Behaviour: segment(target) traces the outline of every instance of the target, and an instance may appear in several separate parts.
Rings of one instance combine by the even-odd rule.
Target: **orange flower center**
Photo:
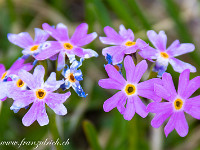
[[[183,101],[179,98],[174,101],[174,106],[176,110],[180,110],[183,106]]]
[[[118,65],[114,65],[115,68],[118,72],[120,69]]]
[[[63,45],[65,49],[69,50],[73,49],[73,45],[69,43],[64,43]]]
[[[16,84],[18,88],[19,87],[20,88],[24,86],[24,82],[20,79],[19,79]]]
[[[45,96],[46,95],[46,91],[42,89],[38,89],[36,92],[36,97],[40,99],[43,99]]]
[[[166,59],[170,57],[169,56],[166,52],[162,52],[160,53],[161,57],[162,57]]]
[[[125,91],[127,95],[132,95],[136,92],[136,88],[135,85],[131,84],[127,84],[125,88]]]
[[[38,49],[39,45],[35,45],[33,46],[32,46],[30,50],[32,51],[36,51]]]
[[[127,41],[125,44],[127,46],[132,46],[136,44],[136,42]]]
[[[74,73],[70,73],[68,77],[67,78],[69,81],[74,83],[76,80],[73,74]]]

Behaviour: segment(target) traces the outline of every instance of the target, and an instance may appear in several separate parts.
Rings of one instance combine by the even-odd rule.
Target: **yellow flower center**
[[[183,106],[183,101],[179,98],[174,101],[174,106],[176,110],[180,110]]]
[[[19,79],[16,84],[18,88],[19,87],[20,88],[24,86],[24,82],[20,79]]]
[[[166,59],[170,57],[169,56],[166,52],[162,52],[160,53],[161,57],[162,57]]]
[[[6,76],[7,74],[7,72],[8,71],[4,72],[1,78],[2,81]]]
[[[42,99],[45,97],[46,93],[46,91],[42,89],[38,89],[36,92],[36,94],[37,98]]]
[[[35,45],[33,46],[32,46],[30,50],[32,51],[36,51],[38,49],[39,45]]]
[[[73,49],[73,45],[69,43],[64,43],[63,45],[65,49],[69,50]]]
[[[127,41],[125,44],[127,46],[132,46],[136,44],[136,42]]]
[[[76,80],[73,74],[74,73],[70,73],[68,77],[67,78],[69,81],[74,83]]]
[[[132,84],[127,84],[125,88],[125,91],[127,95],[133,95],[136,91],[136,87]]]

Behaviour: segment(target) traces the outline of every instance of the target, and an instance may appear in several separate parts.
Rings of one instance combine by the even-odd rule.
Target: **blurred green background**
[[[93,43],[88,46],[98,52],[100,57],[85,60],[81,68],[84,80],[81,83],[86,93],[89,94],[86,99],[78,97],[77,94],[70,89],[72,95],[65,103],[69,113],[65,116],[55,116],[52,110],[47,107],[50,124],[41,128],[36,121],[29,127],[24,127],[21,121],[27,110],[23,109],[15,115],[10,109],[12,102],[10,99],[4,102],[0,102],[0,141],[20,141],[25,138],[28,141],[35,141],[49,139],[65,141],[69,138],[69,145],[63,146],[41,146],[37,149],[44,150],[54,149],[77,150],[99,150],[103,149],[108,150],[200,150],[200,121],[196,120],[189,116],[186,116],[190,127],[188,135],[183,139],[174,131],[166,138],[162,126],[158,129],[152,128],[150,124],[153,114],[149,114],[147,118],[143,119],[136,114],[131,121],[124,120],[122,115],[115,109],[108,113],[104,112],[102,106],[104,101],[113,95],[117,91],[101,89],[98,85],[98,80],[107,76],[103,65],[107,63],[101,54],[102,48],[107,46],[102,44],[97,38]],[[200,67],[199,45],[200,37],[200,0],[0,0],[0,63],[5,64],[7,70],[17,58],[21,56],[21,49],[7,41],[7,33],[29,32],[34,37],[34,27],[40,28],[44,22],[54,25],[61,22],[68,26],[70,36],[74,31],[76,26],[83,22],[89,23],[89,32],[97,32],[99,36],[104,36],[103,28],[108,25],[113,27],[118,31],[119,24],[124,24],[126,28],[131,28],[134,32],[136,38],[141,38],[148,42],[146,31],[152,29],[156,31],[165,30],[168,37],[168,45],[177,38],[182,42],[191,42],[195,44],[196,50],[192,53],[179,57],[183,61],[193,64],[197,69],[197,73],[191,75],[191,79],[195,76],[199,75]],[[0,150],[15,149],[34,149],[34,146],[23,146],[19,148],[16,146],[4,146],[0,145]],[[177,87],[179,73],[175,73],[169,65],[168,70],[172,75]],[[51,71],[55,71],[55,67],[54,62],[50,62],[48,75]],[[194,95],[200,94],[198,90]],[[150,101],[144,100],[146,103]]]

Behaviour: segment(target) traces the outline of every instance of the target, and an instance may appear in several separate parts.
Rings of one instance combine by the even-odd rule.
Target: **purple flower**
[[[83,58],[97,57],[98,55],[96,52],[90,49],[85,49],[81,47],[90,43],[97,37],[97,33],[95,32],[88,34],[87,35],[88,29],[88,25],[85,23],[80,24],[76,29],[74,33],[70,39],[68,35],[68,30],[66,26],[65,25],[61,23],[57,24],[56,28],[52,27],[46,23],[43,24],[43,29],[49,33],[52,37],[53,37],[58,41],[49,41],[43,44],[42,51],[39,55],[36,56],[36,59],[40,60],[44,60],[49,58],[55,55],[56,54],[58,54],[58,63],[57,70],[62,70],[65,66],[65,57],[67,54],[68,58],[74,58],[76,54],[76,56]]]
[[[23,52],[22,50],[23,55],[27,56],[27,55],[29,56],[30,55],[34,57],[40,52],[40,48],[43,43],[48,39],[49,35],[47,32],[42,30],[38,28],[35,28],[35,39],[33,40],[31,36],[27,32],[23,32],[18,34],[14,34],[10,33],[7,35],[9,41],[14,44],[24,49]]]
[[[190,69],[190,72],[196,72],[196,68],[193,66],[189,64],[179,60],[173,57],[179,56],[186,53],[194,51],[195,48],[193,44],[189,43],[186,43],[180,44],[179,40],[175,40],[168,48],[166,48],[167,42],[167,37],[164,31],[160,31],[159,34],[156,34],[156,32],[152,30],[151,30],[147,32],[147,35],[149,39],[154,46],[156,48],[153,48],[149,46],[143,48],[139,53],[143,58],[148,59],[155,59],[156,61],[156,63],[154,69],[155,72],[158,72],[158,75],[161,76],[166,71],[168,64],[169,63],[170,63],[175,71],[180,73],[184,70],[186,69]]]
[[[125,54],[131,54],[136,52],[136,50],[141,49],[147,45],[143,40],[139,39],[138,38],[135,42],[134,39],[134,35],[131,29],[127,29],[122,25],[120,25],[119,30],[119,34],[112,28],[108,26],[104,28],[104,31],[106,35],[106,37],[100,37],[100,41],[105,44],[114,45],[114,46],[107,47],[103,49],[102,53],[106,58],[107,54],[108,54],[112,56],[112,60],[114,65],[122,62]]]
[[[25,71],[29,71],[34,67],[29,63],[24,64],[25,59],[19,58],[6,72],[6,70],[3,64],[0,64],[0,90],[1,88],[0,93],[0,99],[2,100],[6,100],[6,99],[8,95],[7,86],[8,82],[12,81],[12,79],[13,77],[18,75],[18,72],[22,69],[27,70]]]
[[[10,92],[12,93],[11,99],[12,97],[14,100],[13,104],[11,107],[12,110],[17,110],[25,107],[32,103],[33,103],[31,107],[24,117],[23,117],[22,121],[25,126],[30,126],[36,119],[41,126],[48,125],[49,121],[46,111],[45,106],[46,103],[56,114],[60,115],[64,115],[67,114],[67,110],[63,104],[66,100],[71,94],[70,92],[64,93],[66,94],[53,93],[53,91],[57,90],[63,82],[64,81],[56,81],[56,75],[53,71],[50,76],[47,80],[48,81],[44,82],[44,78],[45,70],[43,66],[40,65],[35,68],[33,75],[28,72],[24,70],[19,71],[19,77],[22,81],[26,83],[30,90],[23,90],[19,91],[18,89],[16,92],[15,88],[10,88]]]
[[[189,114],[193,117],[197,119],[200,119],[200,96],[189,98],[200,86],[200,76],[193,78],[195,79],[189,80],[189,76],[190,72],[189,69],[185,69],[180,75],[179,79],[179,83],[177,92],[176,92],[171,75],[168,73],[164,73],[162,77],[162,85],[159,85],[155,84],[154,89],[157,95],[161,97],[166,100],[168,101],[166,102],[159,102],[161,103],[156,102],[150,103],[147,108],[148,111],[156,114],[152,121],[151,120],[151,125],[156,128],[160,127],[167,118],[170,117],[170,118],[167,124],[164,129],[165,134],[166,136],[175,129],[180,136],[183,137],[187,135],[189,127],[185,118],[184,112],[188,113]]]
[[[103,105],[103,108],[105,112],[109,112],[111,110],[116,107],[126,120],[131,120],[135,113],[135,112],[144,118],[146,117],[148,113],[146,109],[146,107],[142,102],[139,96],[154,100],[155,101],[161,101],[161,98],[156,95],[153,88],[154,87],[154,83],[161,84],[161,80],[158,78],[151,79],[140,83],[138,83],[143,75],[147,69],[147,64],[145,60],[141,61],[136,67],[131,57],[130,56],[126,56],[124,61],[124,65],[126,72],[126,74],[127,82],[120,73],[113,66],[109,64],[105,66],[105,68],[109,77],[109,78],[105,79],[101,79],[99,82],[99,86],[106,89],[114,89],[121,90],[118,92],[110,98],[105,101]],[[125,105],[126,103],[126,107],[125,109]]]

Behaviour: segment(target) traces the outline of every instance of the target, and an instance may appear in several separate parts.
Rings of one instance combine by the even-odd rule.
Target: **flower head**
[[[79,82],[82,80],[83,80],[82,75],[81,69],[77,70],[82,64],[83,59],[80,59],[80,62],[76,61],[77,60],[73,61],[73,62],[71,66],[66,69],[63,70],[62,74],[64,77],[64,84],[61,86],[63,90],[68,89],[69,89],[71,86],[74,90],[78,95],[78,96],[82,97],[86,97],[87,95],[83,90]]]
[[[34,57],[39,53],[40,53],[40,50],[43,43],[48,39],[49,35],[47,32],[42,30],[38,28],[35,28],[35,39],[33,40],[31,36],[27,32],[23,32],[18,34],[14,34],[10,33],[7,35],[9,41],[14,44],[24,49],[23,50],[23,52],[22,50],[23,55],[27,56],[27,55],[29,56],[30,55]]]
[[[13,80],[17,76],[19,71],[22,69],[27,70],[25,71],[30,71],[33,67],[34,66],[29,63],[24,64],[25,59],[19,58],[6,72],[6,70],[3,64],[0,64],[0,90],[1,88],[0,93],[0,99],[2,100],[6,100],[7,97],[9,93],[9,91],[7,91],[7,87],[9,82]]]
[[[162,77],[162,85],[159,85],[155,84],[154,87],[156,94],[166,100],[168,102],[154,102],[149,104],[147,108],[149,112],[156,113],[156,114],[152,121],[151,120],[151,125],[156,128],[160,127],[167,118],[170,117],[170,118],[167,124],[164,129],[164,131],[166,136],[175,129],[179,135],[183,137],[187,135],[189,127],[185,118],[184,112],[188,113],[189,114],[193,117],[197,119],[200,119],[200,99],[199,101],[200,96],[192,97],[194,98],[189,98],[200,86],[200,76],[193,78],[195,79],[189,80],[190,69],[185,69],[180,75],[179,79],[179,83],[177,92],[176,92],[171,75],[168,73],[164,73]]]
[[[11,96],[14,100],[13,104],[11,107],[12,110],[16,110],[27,106],[32,103],[33,103],[31,107],[24,117],[23,117],[22,121],[25,126],[30,126],[36,119],[41,126],[48,124],[49,120],[45,109],[45,104],[47,104],[55,113],[59,115],[63,115],[67,114],[67,110],[63,104],[66,100],[71,94],[72,93],[68,92],[64,94],[53,93],[53,91],[57,90],[63,82],[64,81],[56,81],[56,75],[53,71],[50,76],[47,80],[48,81],[44,82],[44,77],[45,71],[43,66],[40,65],[35,68],[33,75],[28,72],[24,70],[19,71],[18,75],[21,80],[26,83],[29,88],[29,90],[22,90],[20,91],[15,88],[10,88]]]
[[[136,50],[141,49],[148,44],[145,43],[145,42],[140,39],[136,39],[138,40],[134,41],[134,35],[131,29],[127,29],[122,25],[120,25],[119,30],[119,34],[112,28],[108,26],[104,28],[104,31],[106,35],[106,37],[100,37],[100,41],[105,44],[114,45],[116,46],[113,46],[107,47],[103,49],[102,54],[105,56],[107,56],[107,54],[111,55],[112,57],[113,64],[115,65],[122,62],[125,54],[131,54],[136,52]]]
[[[99,86],[106,89],[116,89],[120,91],[118,92],[110,98],[105,101],[103,107],[105,112],[109,112],[111,110],[116,107],[126,120],[131,120],[135,113],[135,112],[144,118],[146,117],[148,113],[145,106],[139,97],[139,96],[154,100],[155,101],[159,101],[162,99],[156,95],[153,88],[154,87],[154,83],[160,84],[161,80],[158,78],[151,79],[140,83],[138,83],[143,75],[147,69],[147,64],[145,60],[141,61],[138,65],[135,66],[133,61],[131,57],[130,56],[126,56],[124,61],[124,65],[126,72],[126,74],[127,82],[120,73],[113,66],[109,64],[105,66],[105,68],[109,77],[109,78],[105,79],[101,79],[99,82]],[[125,109],[125,105],[126,103],[126,107]]]
[[[47,59],[55,55],[56,54],[58,54],[58,65],[57,70],[62,70],[65,66],[65,57],[67,54],[68,58],[74,58],[76,54],[76,56],[83,58],[97,57],[98,55],[96,52],[90,49],[85,49],[81,47],[84,46],[92,42],[97,36],[96,32],[91,33],[87,35],[88,29],[88,25],[85,23],[80,24],[76,29],[74,33],[71,38],[70,37],[69,39],[67,26],[61,23],[57,24],[56,28],[52,27],[46,23],[43,24],[43,29],[48,32],[51,36],[57,40],[58,41],[49,41],[43,44],[42,51],[40,54],[36,56],[36,59],[41,60]]]
[[[156,34],[156,32],[152,30],[151,30],[147,32],[147,35],[149,39],[154,46],[156,48],[153,48],[149,46],[143,48],[139,53],[143,58],[153,60],[151,59],[155,59],[156,61],[156,63],[154,69],[155,72],[158,72],[158,76],[162,76],[162,74],[166,71],[168,64],[169,63],[170,63],[175,71],[180,73],[184,70],[186,69],[190,69],[190,72],[196,72],[196,68],[193,66],[189,64],[179,60],[173,57],[179,56],[183,54],[191,52],[195,49],[194,45],[190,43],[186,43],[180,44],[181,43],[177,40],[172,43],[168,48],[166,48],[167,42],[167,37],[164,31],[160,31],[159,34]]]

